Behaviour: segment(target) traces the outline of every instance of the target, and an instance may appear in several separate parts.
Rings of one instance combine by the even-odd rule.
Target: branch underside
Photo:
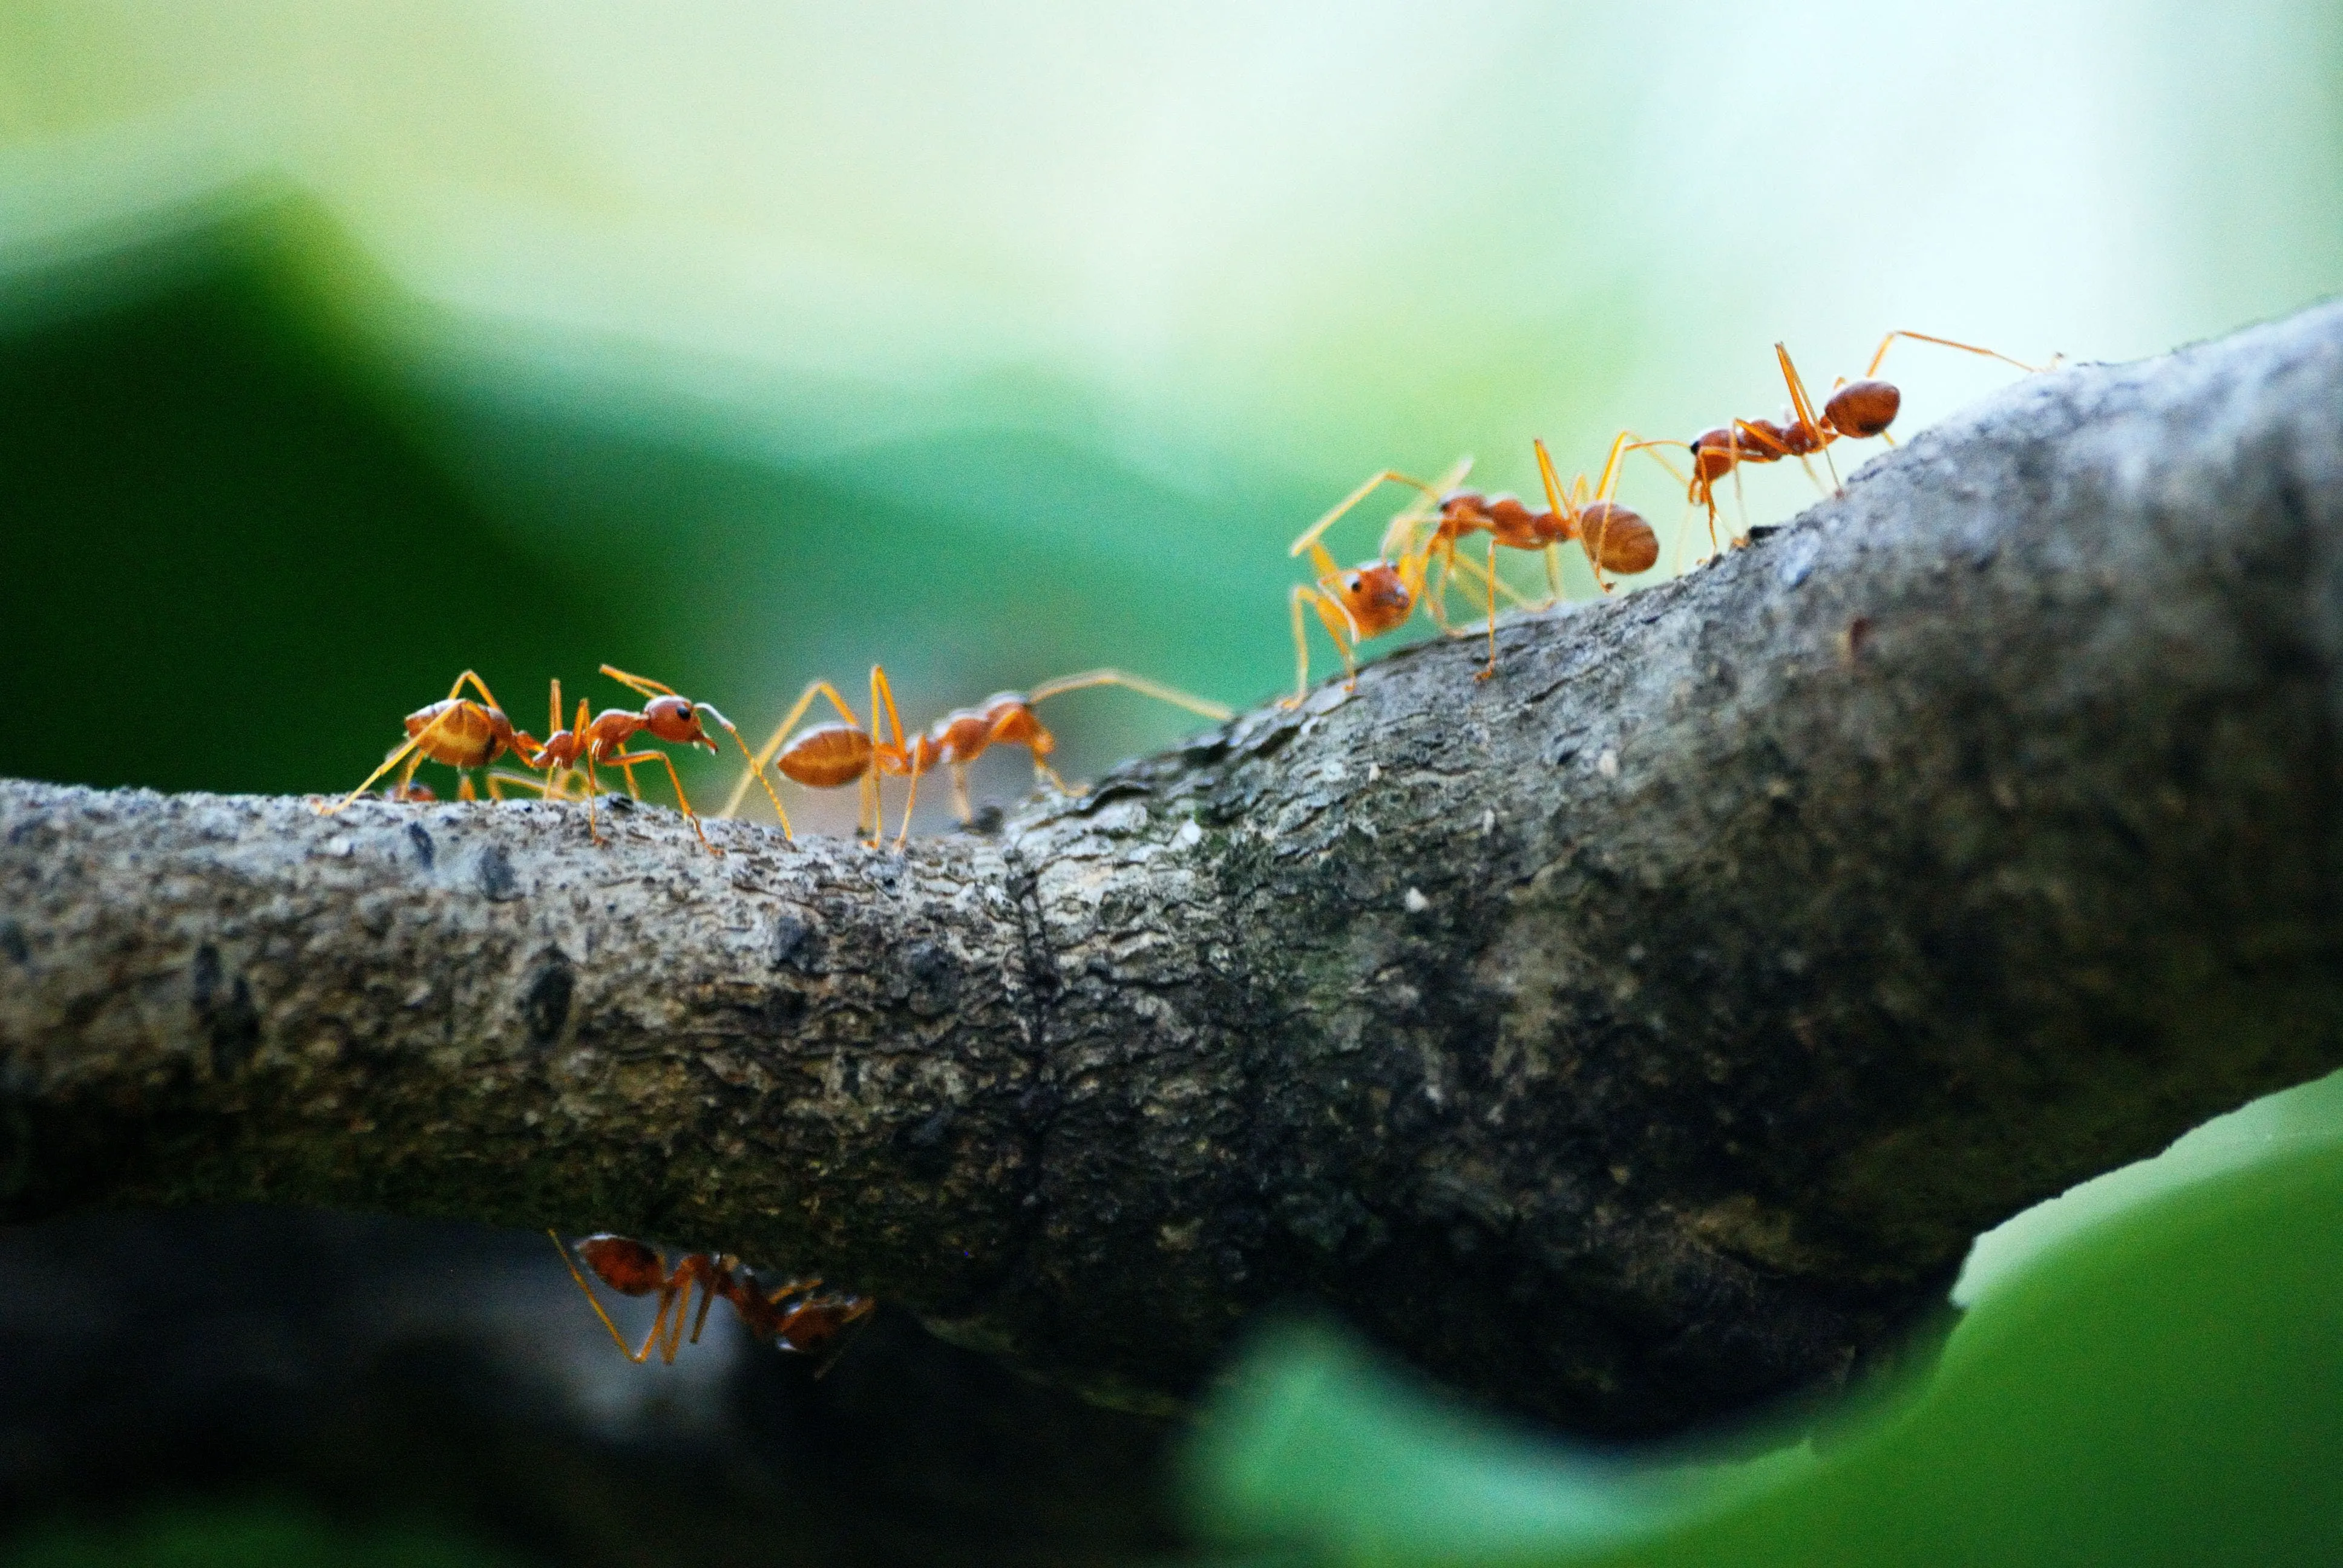
[[[1267,709],[1111,776],[1085,799],[1031,803],[996,836],[925,839],[900,855],[712,822],[719,859],[664,810],[612,810],[597,850],[574,804],[359,805],[323,820],[298,801],[0,784],[0,1217],[106,1204],[266,1200],[647,1234],[820,1272],[1093,1397],[1165,1408],[1192,1392],[1246,1314],[1289,1298],[1326,1302],[1450,1381],[1593,1432],[1664,1432],[1847,1371],[1935,1306],[1975,1232],[2253,1096],[2343,1065],[2343,839],[2336,824],[2343,596],[2343,307],[2160,360],[2036,376],[1881,459],[1779,535],[1684,580],[1503,626],[1498,678],[1477,683],[1478,642],[1424,644],[1289,712]]]

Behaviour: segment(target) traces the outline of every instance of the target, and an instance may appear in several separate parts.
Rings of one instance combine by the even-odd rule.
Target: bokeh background
[[[352,785],[467,665],[533,728],[545,680],[614,702],[598,663],[639,668],[719,704],[757,738],[805,680],[889,666],[909,720],[1061,672],[1111,662],[1240,705],[1291,679],[1286,541],[1365,472],[1478,457],[1483,482],[1527,489],[1533,435],[1588,467],[1620,427],[1674,437],[1782,401],[1769,348],[1785,339],[1813,380],[1856,371],[1889,327],[1948,334],[2025,357],[2129,358],[2295,309],[2343,286],[2343,12],[2328,0],[2233,4],[1260,5],[313,4],[0,2],[0,651],[20,707],[0,731],[0,773],[170,789],[322,791]],[[2195,1419],[2205,1456],[2269,1442],[2338,1471],[2336,1271],[2303,1286],[2300,1341],[2222,1333],[2272,1259],[2253,1253],[2220,1277],[2240,1292],[2111,1371],[2261,1391],[2207,1418],[2177,1397],[2138,1412],[2082,1384],[2067,1399],[2110,1413],[2050,1437],[2029,1477],[2093,1476],[2008,1544],[1943,1533],[1865,1537],[1864,1561],[2207,1561],[2197,1538],[2132,1529],[2153,1497],[2221,1514],[2233,1548],[2318,1538],[2343,1557],[2334,1481],[2224,1493],[2220,1464],[2166,1474],[2133,1442]],[[2323,1268],[2334,1095],[2285,1098],[2088,1200],[2087,1223],[2028,1220],[2001,1276],[2041,1292],[2214,1172],[2296,1269]],[[1182,733],[1187,715],[1103,692],[1053,712],[1074,777]],[[1913,430],[2014,374],[1963,355],[1907,346],[1890,361]],[[1371,1552],[1231,1482],[1196,1517]],[[2194,1209],[2122,1241],[2198,1271],[2186,1238],[2230,1236]],[[1970,1455],[2029,1453],[1990,1403],[1947,1442]],[[1339,1349],[1304,1336],[1262,1353],[1360,1391]],[[1673,537],[1682,502],[1656,467],[1630,469],[1626,493]],[[1814,494],[1795,468],[1752,477],[1750,515],[1781,516]],[[1367,1393],[1343,1429],[1411,1430],[1413,1407]],[[1379,513],[1336,536],[1338,555],[1370,553]],[[1004,759],[980,789],[1006,801],[1025,780]],[[731,773],[700,761],[686,780],[720,794]],[[2047,1325],[2004,1335],[2052,1355]],[[1887,1478],[1859,1489],[1896,1518]],[[806,817],[842,831],[846,803]]]

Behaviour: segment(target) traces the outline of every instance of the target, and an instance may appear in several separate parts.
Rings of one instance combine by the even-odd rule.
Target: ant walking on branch
[[[857,831],[874,841],[884,835],[880,782],[888,775],[910,780],[896,847],[906,841],[920,777],[941,766],[950,770],[956,812],[963,822],[974,818],[966,788],[967,766],[993,745],[1024,746],[1033,754],[1037,782],[1047,780],[1066,794],[1077,793],[1046,763],[1057,742],[1033,709],[1041,701],[1073,691],[1107,686],[1121,687],[1222,722],[1233,715],[1230,709],[1121,670],[1098,669],[1046,681],[1029,693],[998,693],[978,708],[955,710],[908,742],[883,667],[872,666],[870,729],[866,729],[835,689],[823,679],[809,683],[768,741],[750,759],[754,769],[771,760],[777,771],[808,788],[827,789],[859,783],[864,790]],[[789,732],[817,699],[826,699],[842,718],[789,737]],[[747,794],[748,779],[742,778],[726,805],[725,815],[736,810]],[[883,709],[891,739],[878,733],[878,718]]]
[[[884,834],[880,784],[882,774],[911,774],[910,753],[884,668],[874,663],[870,672],[871,726],[867,729],[835,688],[824,678],[809,682],[763,745],[749,757],[749,769],[737,784],[719,816],[732,817],[745,798],[751,777],[764,785],[786,833],[794,838],[776,791],[762,779],[762,769],[770,761],[778,772],[808,789],[827,789],[858,784],[861,790],[857,835],[875,841]],[[793,737],[789,733],[818,698],[826,699],[842,719],[814,726]],[[877,726],[882,706],[891,731],[892,740],[881,739]]]
[[[793,1281],[768,1292],[732,1255],[686,1254],[670,1271],[661,1252],[644,1242],[609,1233],[591,1235],[567,1248],[548,1231],[573,1279],[619,1349],[636,1364],[645,1364],[655,1349],[665,1364],[672,1364],[685,1339],[684,1327],[695,1286],[701,1292],[689,1342],[699,1343],[711,1303],[720,1297],[729,1302],[753,1336],[787,1352],[820,1354],[844,1329],[874,1311],[876,1302],[852,1294],[820,1293],[821,1280]],[[641,1346],[630,1348],[578,1267],[578,1260],[609,1288],[630,1298],[658,1294],[659,1305]]]
[[[1611,498],[1630,436],[1623,432],[1614,444],[1600,483],[1591,492],[1582,473],[1567,491],[1560,485],[1543,441],[1535,443],[1550,509],[1540,513],[1510,493],[1491,495],[1457,487],[1470,465],[1463,462],[1437,487],[1388,468],[1372,477],[1298,539],[1292,553],[1312,548],[1322,571],[1319,589],[1296,588],[1293,600],[1297,644],[1301,638],[1300,605],[1308,595],[1349,660],[1344,628],[1329,613],[1330,606],[1346,610],[1353,627],[1364,632],[1364,625],[1339,595],[1350,579],[1331,573],[1332,560],[1316,542],[1318,535],[1385,481],[1415,487],[1436,511],[1427,511],[1422,503],[1395,518],[1385,537],[1383,557],[1400,573],[1415,565],[1414,589],[1423,591],[1423,562],[1437,554],[1443,574],[1430,592],[1429,608],[1443,631],[1451,631],[1445,613],[1446,589],[1458,572],[1457,543],[1475,532],[1488,534],[1487,564],[1471,568],[1486,588],[1488,662],[1475,678],[1487,680],[1496,670],[1496,599],[1500,592],[1522,603],[1495,569],[1499,548],[1540,552],[1544,558],[1551,606],[1562,597],[1555,547],[1574,539],[1584,548],[1599,588],[1612,591],[1605,571],[1630,575],[1648,569],[1658,558],[1657,537],[1638,513]],[[1413,532],[1429,520],[1433,530],[1419,543]],[[1406,618],[1402,614],[1381,630],[1393,629]],[[1301,683],[1306,689],[1306,650]]]
[[[1433,542],[1417,545],[1413,535],[1427,515],[1421,502],[1394,517],[1387,528],[1378,558],[1344,570],[1320,541],[1324,532],[1384,482],[1413,487],[1433,504],[1470,469],[1471,458],[1463,458],[1437,487],[1393,469],[1382,470],[1370,477],[1295,539],[1288,555],[1309,554],[1317,575],[1314,584],[1294,586],[1288,598],[1297,662],[1296,692],[1281,705],[1297,707],[1307,696],[1309,659],[1304,606],[1315,611],[1343,658],[1347,688],[1355,688],[1358,667],[1354,649],[1363,641],[1401,628],[1423,598]],[[1441,595],[1433,596],[1431,608],[1434,621],[1446,630],[1443,579]],[[1444,558],[1453,571],[1455,559],[1452,550]]]
[[[590,838],[600,844],[593,801],[599,790],[597,766],[620,768],[632,795],[640,799],[632,768],[656,761],[667,768],[681,812],[690,820],[702,844],[712,854],[723,853],[708,840],[669,754],[659,750],[625,751],[626,744],[645,730],[660,742],[699,746],[713,753],[719,749],[702,728],[702,718],[711,719],[730,733],[745,757],[749,755],[734,725],[711,705],[693,702],[663,684],[605,665],[600,672],[649,699],[640,710],[608,709],[588,720],[588,703],[581,698],[572,727],[556,730],[538,749],[529,765],[545,769],[544,793],[554,795],[556,772],[584,765]],[[558,719],[560,693],[556,681],[552,699]]]
[[[509,749],[534,767],[538,743],[524,731],[516,731],[482,678],[468,668],[457,678],[446,699],[407,715],[403,721],[408,739],[390,752],[382,764],[357,787],[337,802],[316,808],[321,815],[333,815],[344,809],[404,760],[405,768],[391,791],[393,799],[414,800],[432,798],[427,787],[412,784],[416,770],[427,759],[458,769],[459,799],[476,799],[468,769],[484,769]],[[495,775],[487,780],[492,798],[501,799]],[[478,692],[479,702],[461,695],[468,685]]]
[[[1818,408],[1782,343],[1774,346],[1791,402],[1783,420],[1737,419],[1703,432],[1687,444],[1692,470],[1687,485],[1688,500],[1706,508],[1713,552],[1716,549],[1715,483],[1730,472],[1738,490],[1738,466],[1823,454],[1835,490],[1844,491],[1827,447],[1839,439],[1880,437],[1895,445],[1886,431],[1900,411],[1901,389],[1876,375],[1896,340],[1904,338],[1933,344],[2001,361],[2031,374],[2056,366],[2035,367],[1992,349],[1900,328],[1885,335],[1861,378],[1835,380],[1832,395]],[[1678,444],[1665,441],[1638,443],[1646,447]]]
[[[1234,716],[1231,709],[1119,669],[1101,668],[1046,680],[1026,693],[999,692],[976,708],[953,710],[911,742],[907,770],[913,779],[941,765],[949,769],[955,812],[962,823],[974,819],[967,788],[967,771],[973,760],[994,745],[1024,746],[1032,755],[1037,787],[1045,780],[1064,794],[1078,794],[1046,762],[1057,743],[1034,709],[1039,703],[1074,691],[1111,686],[1128,689],[1222,723]],[[910,806],[907,803],[899,846],[908,830]]]

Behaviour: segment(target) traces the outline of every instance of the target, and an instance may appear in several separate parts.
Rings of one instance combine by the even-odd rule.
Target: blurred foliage
[[[2334,1561],[2343,1534],[2343,1135],[2332,1122],[2335,1081],[2319,1086],[2328,1131],[2215,1174],[2156,1191],[2004,1267],[1960,1321],[1926,1379],[1818,1415],[1811,1433],[1759,1432],[1694,1451],[1631,1456],[1571,1449],[1458,1408],[1324,1329],[1291,1328],[1258,1345],[1202,1431],[1192,1462],[1197,1509],[1217,1535],[1305,1546],[1313,1560],[1375,1564],[1513,1562],[1617,1565],[1962,1563],[2275,1564]]]
[[[238,1505],[165,1505],[106,1527],[59,1524],[36,1530],[0,1546],[0,1568],[101,1568],[134,1563],[151,1568],[281,1568],[331,1563],[342,1568],[506,1568],[514,1559],[424,1523],[345,1527],[327,1521],[295,1502],[256,1502]]]

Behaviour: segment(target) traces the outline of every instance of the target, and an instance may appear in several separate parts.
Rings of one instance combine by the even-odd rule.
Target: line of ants
[[[1712,557],[1717,553],[1717,483],[1745,466],[1821,455],[1837,484],[1828,448],[1841,439],[1887,438],[1902,394],[1876,374],[1893,343],[1907,337],[2036,369],[1988,348],[1899,330],[1884,337],[1862,377],[1839,380],[1818,407],[1782,344],[1775,351],[1791,401],[1782,419],[1737,418],[1680,442],[1618,433],[1595,481],[1580,473],[1565,487],[1542,438],[1533,444],[1547,508],[1462,487],[1470,458],[1433,484],[1388,468],[1370,476],[1294,540],[1290,555],[1309,555],[1317,578],[1290,592],[1298,704],[1309,690],[1305,608],[1316,612],[1355,684],[1358,644],[1406,625],[1420,604],[1448,635],[1447,595],[1460,576],[1477,583],[1486,612],[1488,656],[1478,679],[1496,673],[1498,596],[1526,603],[1498,574],[1499,548],[1544,553],[1550,605],[1561,595],[1557,547],[1577,541],[1602,591],[1655,565],[1662,551],[1655,529],[1614,496],[1626,454],[1645,451],[1685,487],[1687,511],[1705,509]],[[752,751],[724,713],[659,682],[605,664],[600,669],[643,701],[591,715],[583,699],[564,726],[560,681],[551,681],[546,739],[515,729],[483,679],[467,669],[442,699],[406,717],[407,738],[356,790],[319,810],[338,813],[397,769],[390,799],[420,802],[437,799],[414,774],[427,759],[457,769],[459,799],[476,799],[471,774],[481,769],[491,799],[518,787],[549,800],[584,798],[590,839],[602,842],[594,809],[601,769],[617,769],[638,799],[636,768],[660,764],[703,847],[715,855],[668,753],[632,748],[643,738],[718,752],[709,723],[728,733],[748,765],[719,815],[732,817],[755,782],[762,788],[785,834],[794,835],[768,768],[808,789],[859,789],[858,834],[875,843],[884,839],[882,780],[899,777],[909,783],[896,844],[905,841],[921,777],[944,769],[959,819],[970,821],[969,764],[995,745],[1027,749],[1039,782],[1069,790],[1047,760],[1057,744],[1035,708],[1070,691],[1116,686],[1220,721],[1232,717],[1228,708],[1114,668],[1083,671],[954,711],[907,738],[884,668],[871,667],[867,725],[830,681],[810,681],[762,746]],[[725,1299],[755,1338],[828,1361],[846,1331],[875,1308],[867,1297],[823,1291],[818,1278],[767,1289],[731,1254],[688,1253],[671,1270],[657,1249],[626,1237],[598,1233],[561,1251],[573,1279],[628,1360],[672,1362],[686,1337],[697,1343],[715,1300]],[[1419,498],[1389,522],[1377,558],[1342,569],[1320,540],[1327,530],[1386,482],[1414,488]],[[658,1296],[657,1313],[640,1346],[629,1346],[578,1269],[580,1262],[609,1289],[631,1297]],[[1483,561],[1459,556],[1458,546],[1475,533],[1488,535]],[[826,701],[838,719],[796,729],[816,701]],[[1688,474],[1658,455],[1664,447],[1684,450]],[[493,767],[508,753],[530,771],[522,774]]]
[[[1499,548],[1544,553],[1551,606],[1562,594],[1556,547],[1574,540],[1583,546],[1599,589],[1611,592],[1610,575],[1632,576],[1652,568],[1661,554],[1657,533],[1641,515],[1614,498],[1624,455],[1640,450],[1654,457],[1685,490],[1687,510],[1705,509],[1712,558],[1718,552],[1716,484],[1730,474],[1738,487],[1740,467],[1822,455],[1835,489],[1840,482],[1827,448],[1841,439],[1885,438],[1901,407],[1901,390],[1877,375],[1889,350],[1899,338],[1926,342],[2001,361],[2030,373],[2044,370],[1986,347],[1899,329],[1885,335],[1861,377],[1838,379],[1819,408],[1782,343],[1774,348],[1791,400],[1781,419],[1736,418],[1684,441],[1645,438],[1623,429],[1613,442],[1599,478],[1591,485],[1583,472],[1564,487],[1544,440],[1533,444],[1548,508],[1541,513],[1510,494],[1487,495],[1460,487],[1472,464],[1465,458],[1435,484],[1388,468],[1373,474],[1292,542],[1291,556],[1310,555],[1317,578],[1291,591],[1297,690],[1284,705],[1296,706],[1309,691],[1309,653],[1303,608],[1314,609],[1344,661],[1346,681],[1356,683],[1358,644],[1404,627],[1420,603],[1447,633],[1446,595],[1461,567],[1482,582],[1487,615],[1488,658],[1477,678],[1487,679],[1495,673],[1497,597],[1521,598],[1497,576]],[[1343,569],[1319,540],[1327,529],[1387,482],[1416,489],[1419,499],[1390,520],[1377,558]],[[1459,560],[1457,545],[1475,532],[1488,535],[1485,565]],[[1658,455],[1660,447],[1682,447],[1689,462],[1689,474]],[[1429,581],[1435,560],[1443,575]],[[1732,543],[1745,543],[1746,528]]]
[[[1712,557],[1717,552],[1718,482],[1745,466],[1822,455],[1835,487],[1838,476],[1828,449],[1839,440],[1888,437],[1902,394],[1876,373],[1896,340],[1909,338],[1996,359],[2030,372],[2038,368],[1989,348],[1904,329],[1885,334],[1860,378],[1839,378],[1818,407],[1782,343],[1774,347],[1790,401],[1782,419],[1736,418],[1680,442],[1620,431],[1595,481],[1582,472],[1564,486],[1544,439],[1533,443],[1547,508],[1461,487],[1472,463],[1465,458],[1435,485],[1391,468],[1372,474],[1292,542],[1291,556],[1309,555],[1316,578],[1289,594],[1298,702],[1310,689],[1305,608],[1316,613],[1343,660],[1346,682],[1356,683],[1358,645],[1403,628],[1421,605],[1448,634],[1447,596],[1460,576],[1477,580],[1483,599],[1489,655],[1478,678],[1495,674],[1498,597],[1528,602],[1498,575],[1499,548],[1544,554],[1550,606],[1562,593],[1556,548],[1579,542],[1600,590],[1655,566],[1661,553],[1656,529],[1614,496],[1626,454],[1645,451],[1686,489],[1686,510],[1705,509]],[[781,797],[764,769],[809,789],[859,789],[858,835],[875,843],[884,839],[882,780],[900,777],[910,784],[895,843],[905,842],[922,776],[944,769],[957,817],[971,821],[968,766],[992,746],[1023,747],[1031,754],[1037,781],[1071,792],[1048,762],[1056,739],[1036,713],[1039,703],[1071,691],[1113,685],[1222,722],[1230,708],[1114,668],[1085,671],[952,711],[917,736],[906,737],[884,668],[871,667],[867,725],[829,680],[810,681],[764,744],[753,752],[720,709],[607,664],[600,670],[643,699],[643,707],[589,713],[583,699],[565,727],[559,679],[551,681],[546,739],[514,728],[482,678],[467,669],[442,699],[406,717],[407,739],[356,790],[319,810],[338,813],[397,768],[392,800],[436,799],[413,776],[425,759],[457,769],[459,799],[475,799],[471,772],[483,769],[492,799],[517,787],[550,799],[585,799],[591,841],[602,842],[595,810],[601,769],[616,768],[639,799],[636,767],[665,768],[679,808],[709,853],[716,855],[669,756],[657,749],[628,749],[641,739],[719,750],[705,726],[711,721],[729,735],[748,765],[719,815],[734,816],[753,783],[762,788],[785,834],[794,837]],[[1391,519],[1376,558],[1344,569],[1321,542],[1326,531],[1386,482],[1416,489],[1419,499]],[[826,701],[839,718],[791,733],[816,701]],[[1459,556],[1458,545],[1474,533],[1488,536],[1483,562]],[[1684,449],[1688,474],[1658,455],[1663,447]],[[498,770],[492,766],[508,752],[531,772]]]
[[[704,726],[711,721],[731,737],[748,765],[719,817],[736,814],[752,782],[761,786],[786,836],[794,837],[786,808],[764,768],[810,789],[860,788],[860,835],[877,842],[882,836],[880,782],[890,776],[910,780],[896,844],[907,838],[920,777],[941,768],[950,779],[955,813],[965,823],[975,817],[966,783],[970,764],[994,746],[1021,747],[1031,753],[1038,779],[1072,794],[1047,760],[1058,743],[1035,709],[1043,701],[1078,690],[1117,686],[1221,721],[1233,716],[1228,708],[1116,668],[1095,669],[1043,682],[1026,692],[999,692],[976,708],[953,710],[915,737],[906,738],[883,666],[870,671],[870,722],[867,727],[830,681],[811,681],[762,747],[752,753],[732,722],[711,704],[686,698],[662,683],[604,664],[601,672],[647,699],[640,709],[610,709],[588,718],[588,704],[581,698],[572,723],[562,728],[559,678],[550,682],[550,734],[542,741],[513,725],[484,679],[468,668],[458,677],[446,698],[406,716],[407,739],[357,789],[318,810],[329,816],[347,808],[395,769],[400,775],[385,794],[393,801],[436,801],[437,793],[413,778],[425,759],[457,769],[459,800],[477,799],[471,774],[483,769],[488,796],[501,801],[508,787],[533,790],[545,799],[585,799],[590,840],[602,843],[594,807],[601,769],[618,769],[632,797],[640,798],[634,769],[656,762],[666,769],[680,810],[711,855],[723,852],[709,841],[667,752],[626,749],[641,734],[669,743],[719,750]],[[791,732],[816,699],[826,699],[841,719]],[[508,752],[534,773],[517,773],[492,766]]]

